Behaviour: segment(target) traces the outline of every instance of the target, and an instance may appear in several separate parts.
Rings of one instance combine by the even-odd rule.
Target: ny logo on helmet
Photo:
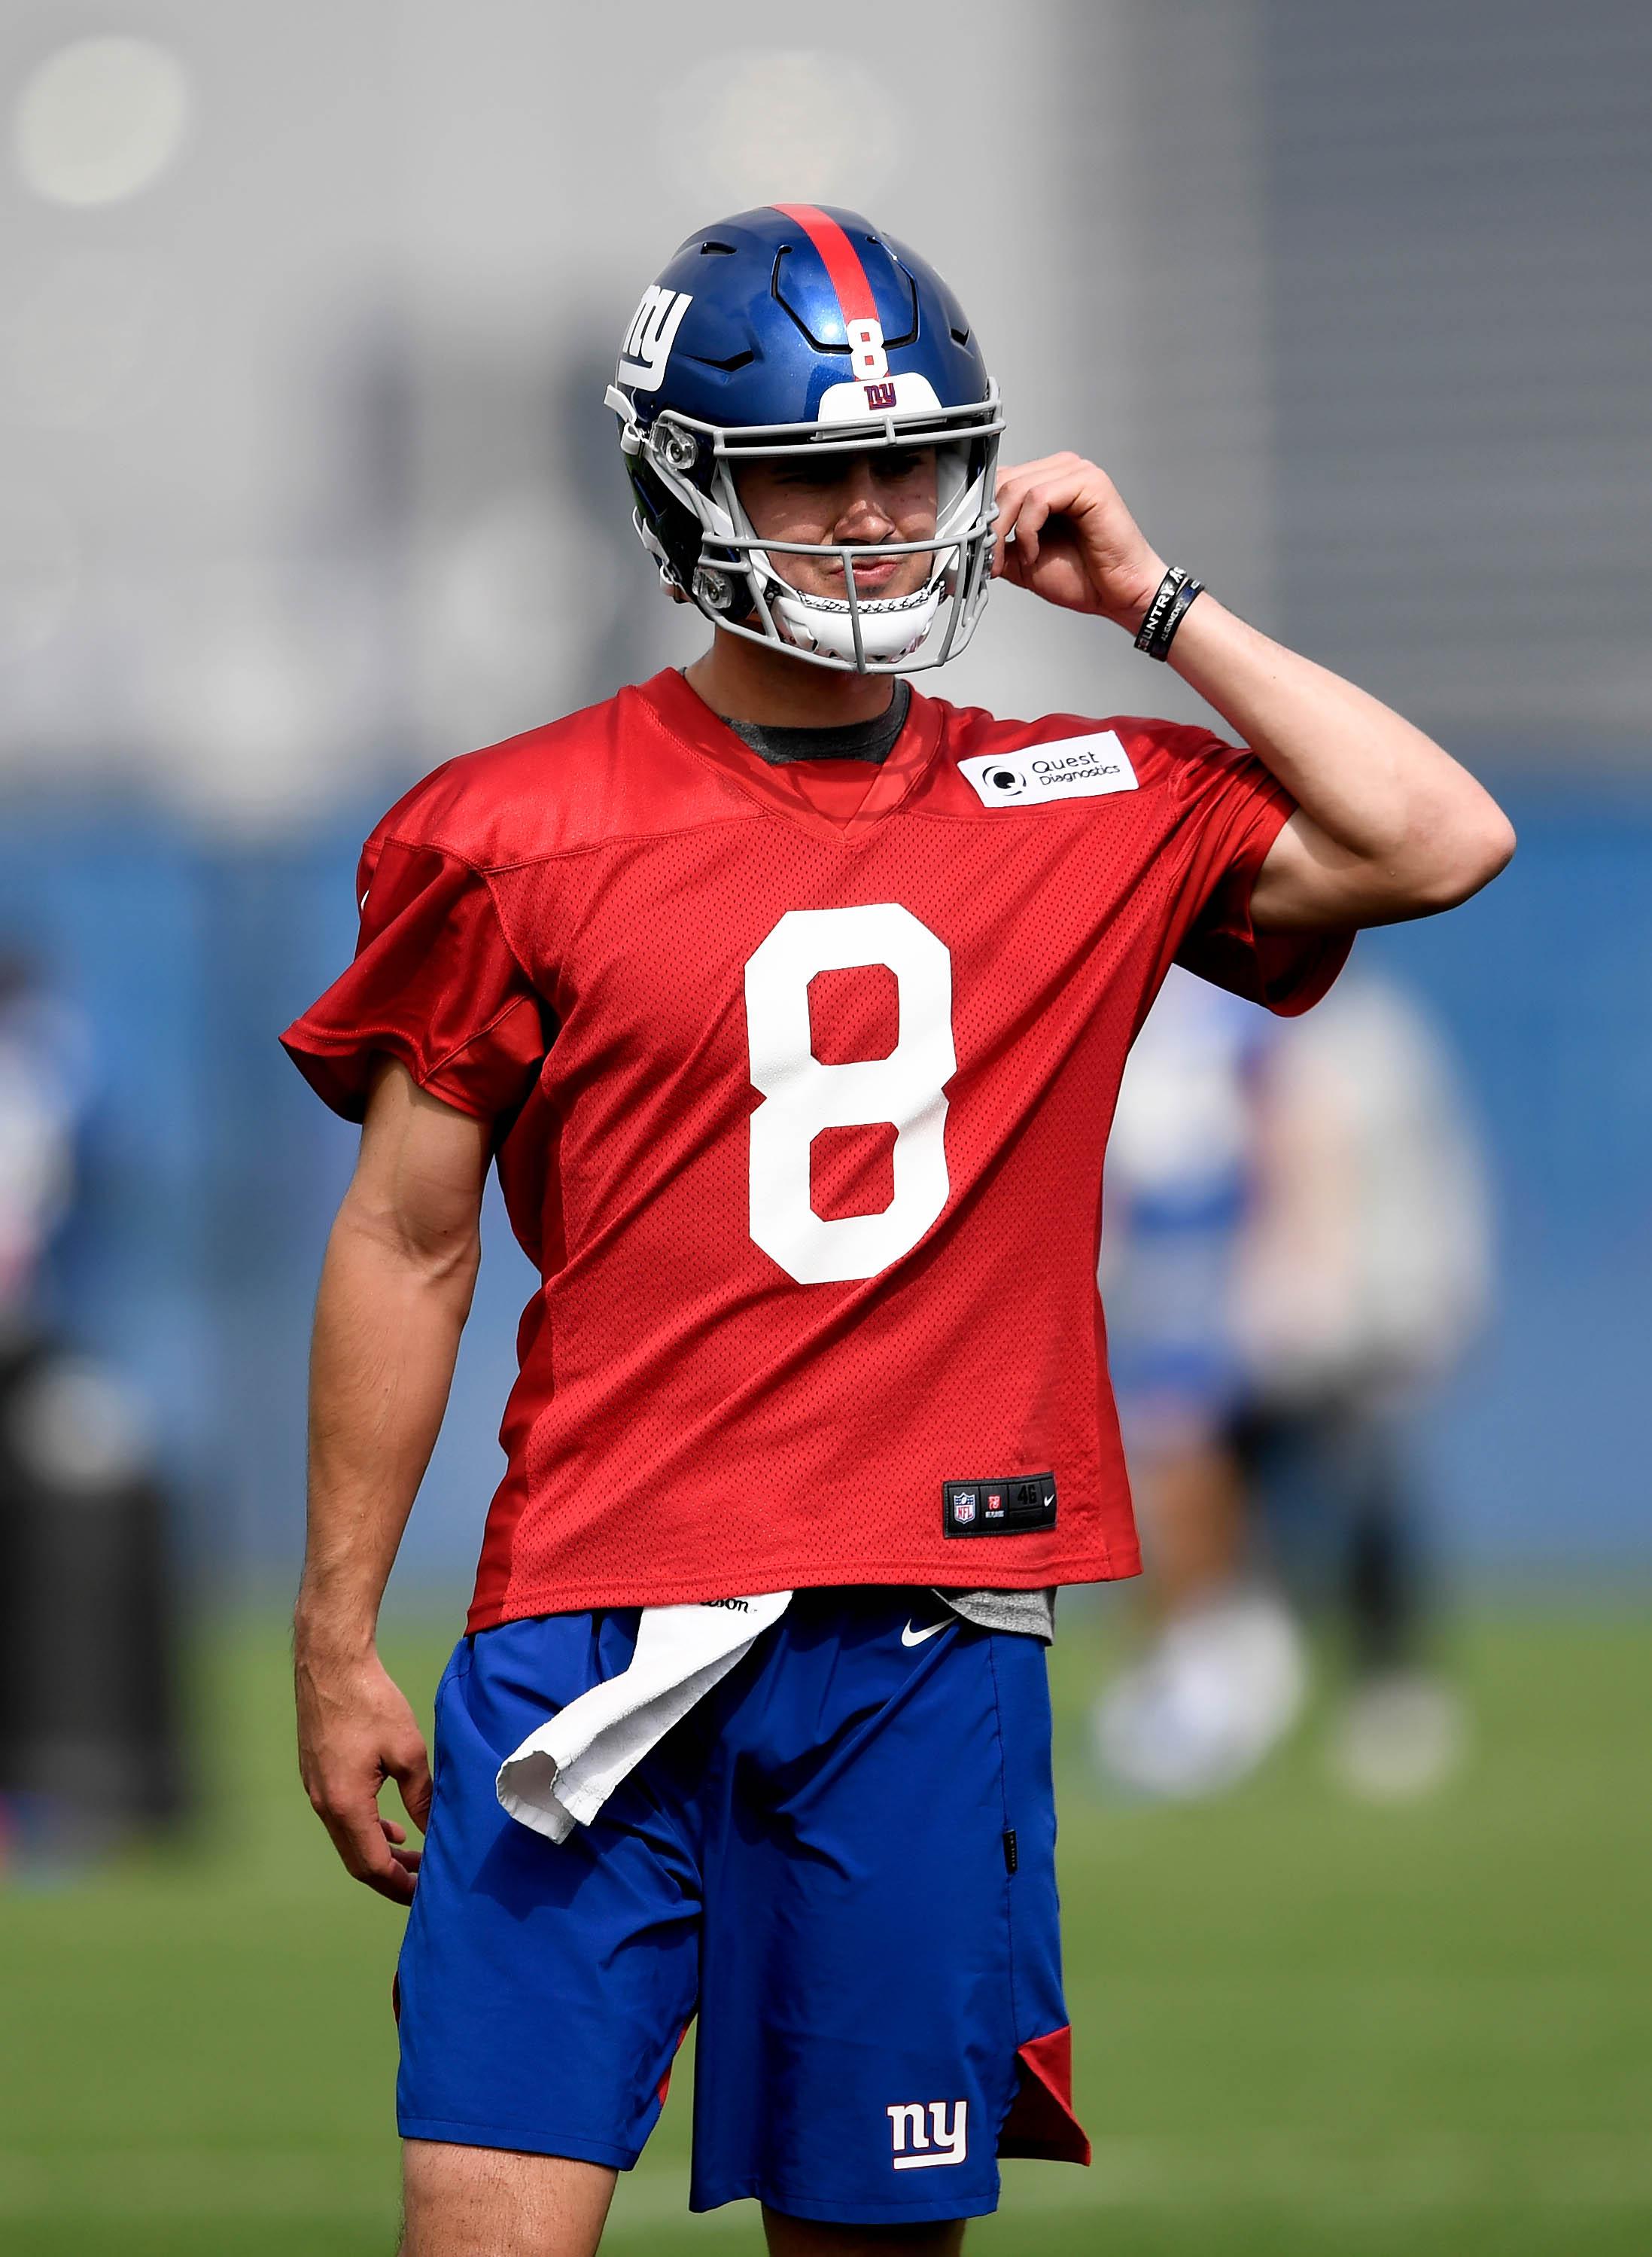
[[[692,294],[676,292],[655,283],[646,290],[626,334],[615,380],[637,391],[656,391],[663,380],[674,338],[692,300]]]

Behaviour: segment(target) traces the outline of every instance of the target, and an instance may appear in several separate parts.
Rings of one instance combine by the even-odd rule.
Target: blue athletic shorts
[[[692,2209],[751,2197],[802,2218],[865,2225],[968,2218],[994,2210],[1000,2154],[1089,2160],[1070,2099],[1070,2041],[1060,1977],[1048,1701],[1041,1643],[964,1624],[923,1590],[860,1588],[800,1593],[785,1617],[618,1788],[595,1824],[556,1845],[507,1817],[494,1795],[498,1763],[554,1710],[629,1663],[639,1614],[621,1609],[519,1621],[462,1640],[438,1690],[434,1811],[399,1968],[399,2126],[404,2137],[561,2155],[625,2169],[634,2163],[662,2107],[674,2050],[697,2013]]]

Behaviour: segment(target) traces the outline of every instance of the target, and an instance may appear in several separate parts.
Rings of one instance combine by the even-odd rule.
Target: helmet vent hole
[[[953,341],[960,346],[967,345],[970,339],[970,331],[967,327],[960,328],[955,326],[950,329],[950,333]]]
[[[722,241],[709,239],[700,244],[700,255],[736,255],[736,247]]]

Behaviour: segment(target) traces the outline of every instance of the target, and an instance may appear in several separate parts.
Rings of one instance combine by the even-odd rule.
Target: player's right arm
[[[293,1631],[299,1751],[302,1782],[349,1871],[394,1901],[411,1900],[418,1859],[399,1826],[378,1816],[378,1790],[393,1777],[410,1817],[425,1827],[432,1788],[426,1747],[410,1705],[379,1662],[376,1640],[381,1596],[445,1410],[460,1337],[470,1305],[479,1256],[479,1212],[491,1148],[491,1125],[428,1094],[401,1064],[382,1056],[374,1064],[357,1169],[329,1236],[315,1312],[311,1367],[307,1548]]]

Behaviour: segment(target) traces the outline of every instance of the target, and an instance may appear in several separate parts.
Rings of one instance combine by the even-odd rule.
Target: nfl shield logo
[[[966,1524],[972,1522],[976,1516],[976,1498],[973,1491],[964,1491],[956,1495],[954,1502],[954,1518],[957,1523]]]

